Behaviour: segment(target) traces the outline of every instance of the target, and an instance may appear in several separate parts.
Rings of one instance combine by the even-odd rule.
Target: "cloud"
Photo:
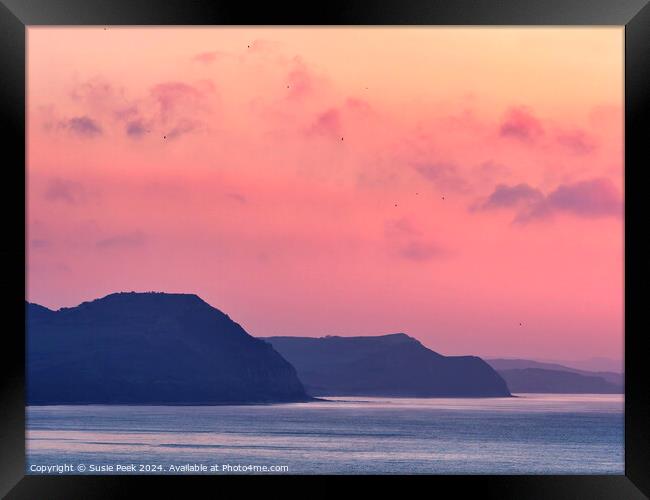
[[[600,178],[565,185],[561,185],[547,196],[545,203],[555,210],[561,210],[585,217],[621,216],[623,212],[623,203],[621,194],[610,179]]]
[[[393,255],[406,260],[417,262],[424,262],[447,255],[447,253],[442,247],[435,243],[430,241],[426,241],[421,237],[422,233],[413,224],[409,219],[403,217],[399,219],[386,221],[384,225],[384,233],[387,240],[392,249]]]
[[[201,80],[190,83],[176,80],[160,82],[149,87],[148,92],[138,97],[128,97],[126,89],[99,78],[72,86],[70,97],[85,109],[85,114],[69,119],[57,120],[52,123],[60,129],[64,129],[83,137],[94,137],[104,133],[104,125],[108,131],[116,129],[134,139],[141,138],[149,132],[154,132],[156,137],[163,135],[173,138],[198,130],[208,123],[207,117],[211,112],[210,99],[215,93],[215,86],[211,80]],[[101,127],[98,118],[102,123]]]
[[[338,110],[334,108],[332,108],[319,114],[308,130],[309,134],[323,135],[337,137],[341,137],[341,129],[340,116]]]
[[[96,247],[101,249],[122,248],[138,247],[143,245],[146,241],[146,237],[144,233],[138,230],[133,232],[119,234],[103,239],[96,241]]]
[[[226,197],[241,204],[245,204],[248,202],[247,198],[243,195],[239,193],[233,192],[226,194]]]
[[[45,249],[49,247],[50,247],[51,243],[49,240],[40,238],[35,238],[30,240],[30,247],[37,250]]]
[[[527,184],[523,183],[513,186],[508,186],[504,184],[497,185],[493,193],[488,197],[486,201],[475,207],[475,209],[485,210],[514,207],[524,204],[529,204],[538,202],[544,199],[543,193],[537,189],[533,188]]]
[[[503,137],[509,137],[526,142],[534,141],[539,136],[543,134],[543,128],[538,119],[534,117],[528,109],[523,107],[516,107],[509,110],[501,124],[500,129],[500,135]]]
[[[147,133],[147,129],[141,120],[135,120],[127,123],[126,128],[126,134],[131,137],[138,138],[142,136]]]
[[[171,82],[160,83],[153,86],[150,91],[152,96],[157,103],[163,116],[166,116],[183,104],[194,104],[203,96],[197,87],[181,82],[175,81]]]
[[[577,154],[587,154],[594,150],[596,145],[593,139],[589,137],[586,133],[580,130],[576,130],[576,131],[561,133],[557,135],[557,139],[560,144]]]
[[[193,85],[176,81],[157,84],[151,88],[150,93],[153,100],[153,107],[149,101],[148,119],[145,123],[150,124],[150,128],[161,130],[166,139],[173,139],[200,129],[206,124],[204,115],[209,111],[208,95],[214,91],[214,85],[209,81],[201,81]]]
[[[206,52],[202,52],[195,55],[191,60],[205,64],[209,64],[222,57],[226,54],[221,51],[208,51]]]
[[[310,93],[313,87],[313,79],[309,70],[303,61],[298,56],[292,60],[292,67],[286,78],[289,98],[300,98]]]
[[[44,198],[51,202],[62,202],[70,204],[76,204],[82,201],[85,197],[85,193],[83,187],[79,183],[58,178],[54,178],[49,181],[44,192]]]
[[[560,185],[555,189],[545,196],[541,191],[526,184],[521,184],[514,186],[498,185],[487,200],[472,207],[472,211],[502,208],[513,208],[517,210],[514,222],[519,223],[527,223],[537,220],[548,219],[559,213],[565,213],[584,218],[617,217],[623,217],[623,202],[621,194],[610,179],[602,178],[597,178],[578,182]]]
[[[118,120],[122,120],[123,121],[137,118],[139,114],[139,110],[137,104],[128,104],[118,108],[113,111],[113,117]]]
[[[467,190],[469,186],[466,180],[460,175],[457,166],[451,163],[437,162],[439,163],[430,163],[415,165],[415,170],[426,179],[431,182],[439,189],[443,191],[463,192]]]
[[[396,220],[385,221],[384,228],[385,233],[388,238],[398,238],[405,235],[408,236],[419,235],[420,233],[414,226],[407,218],[404,217]]]
[[[100,116],[106,122],[112,120],[127,120],[137,117],[138,111],[137,103],[127,97],[126,89],[101,77],[97,77],[86,81],[74,84],[70,92],[70,96],[77,104],[82,106],[87,115]]]
[[[91,118],[87,116],[80,116],[78,117],[74,117],[61,123],[61,126],[80,136],[87,137],[93,137],[102,134],[102,129],[97,122],[96,122]]]
[[[346,99],[345,104],[348,108],[356,112],[363,113],[368,113],[372,111],[372,108],[368,102],[364,99],[354,97],[350,97]]]
[[[428,261],[443,256],[445,253],[442,248],[437,245],[418,240],[414,240],[399,249],[399,255],[405,259],[420,262]]]
[[[483,184],[488,184],[493,185],[496,179],[501,179],[506,178],[511,175],[511,169],[500,163],[495,162],[491,160],[487,160],[471,168],[471,178],[476,182]]]
[[[165,137],[170,140],[191,132],[197,129],[199,125],[198,122],[191,121],[187,120],[182,120],[171,128],[166,134]]]
[[[70,97],[75,101],[81,102],[86,106],[96,110],[104,108],[107,106],[115,106],[122,97],[123,90],[114,86],[114,85],[102,78],[94,78],[84,82],[75,84],[70,92]]]

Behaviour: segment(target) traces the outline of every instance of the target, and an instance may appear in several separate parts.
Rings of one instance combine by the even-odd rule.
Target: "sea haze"
[[[518,394],[512,398],[448,398],[426,399],[394,398],[330,398],[323,402],[238,406],[40,406],[27,408],[27,473],[33,474],[36,466],[63,464],[79,465],[144,464],[160,468],[149,473],[170,474],[170,466],[196,464],[286,466],[291,474],[624,474],[624,427],[623,394],[578,395]]]

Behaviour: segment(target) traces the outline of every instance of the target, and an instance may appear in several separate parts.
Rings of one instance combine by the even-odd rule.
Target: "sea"
[[[518,394],[510,398],[435,398],[430,399],[347,397],[328,397],[326,401],[289,404],[229,406],[116,406],[104,405],[28,407],[26,411],[26,474],[319,474],[624,474],[624,395]]]

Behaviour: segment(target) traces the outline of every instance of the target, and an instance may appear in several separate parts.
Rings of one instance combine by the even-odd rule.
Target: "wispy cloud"
[[[138,230],[138,231],[117,234],[107,238],[101,239],[96,242],[96,247],[100,249],[123,248],[129,248],[142,246],[146,241],[146,236],[143,232]]]
[[[544,130],[540,122],[527,107],[514,107],[509,110],[501,123],[499,131],[501,136],[513,138],[521,141],[528,142],[532,141],[543,134]]]
[[[49,240],[41,238],[34,238],[30,240],[30,247],[34,249],[39,250],[45,249],[51,246],[51,242]]]
[[[200,126],[199,122],[188,120],[181,120],[168,130],[165,135],[166,139],[171,140],[194,131]]]
[[[562,132],[557,135],[557,141],[563,146],[567,148],[574,153],[579,154],[586,154],[592,152],[596,146],[594,139],[581,130],[575,130],[570,132]]]
[[[340,115],[337,109],[331,108],[319,114],[309,128],[307,133],[315,135],[323,135],[333,137],[341,137],[341,122]]]
[[[147,133],[147,128],[141,120],[135,120],[127,123],[126,126],[126,134],[131,137],[136,138],[141,137]]]
[[[65,130],[79,137],[90,138],[102,136],[107,131],[115,130],[133,139],[140,139],[150,132],[156,137],[166,136],[169,140],[205,128],[208,121],[207,116],[212,112],[211,99],[215,93],[215,86],[210,80],[201,80],[191,83],[178,80],[158,82],[150,86],[147,92],[135,97],[129,97],[125,89],[102,79],[93,79],[86,82],[74,85],[69,92],[70,98],[84,110],[83,114],[69,118],[56,117],[56,111],[49,113],[55,116],[45,123],[47,131]]]
[[[102,134],[102,128],[96,121],[88,116],[77,116],[63,121],[60,125],[76,135],[84,137],[94,137]]]
[[[384,230],[387,237],[392,238],[399,238],[403,236],[413,236],[420,235],[420,231],[415,228],[413,223],[405,217],[399,219],[386,221],[384,225]]]
[[[474,209],[485,210],[514,207],[520,206],[523,204],[533,204],[545,199],[542,192],[524,183],[512,186],[501,184],[497,185],[495,189],[485,201],[474,207]]]
[[[441,247],[435,244],[418,240],[414,240],[399,248],[399,255],[405,259],[418,262],[423,262],[432,260],[432,259],[444,256],[446,253]]]
[[[216,51],[208,51],[199,53],[193,56],[192,59],[193,61],[205,64],[209,64],[225,56],[225,52],[214,50]]]
[[[408,218],[403,217],[399,219],[386,221],[384,225],[385,236],[393,250],[393,254],[401,259],[417,262],[425,262],[445,256],[449,253],[442,246],[426,237]]]
[[[245,204],[248,202],[247,198],[243,195],[239,193],[233,192],[226,194],[226,197],[241,204]]]
[[[288,94],[287,94],[289,98],[298,99],[310,93],[313,88],[313,78],[308,68],[301,58],[295,57],[291,63],[291,67],[286,78]]]
[[[44,193],[44,198],[51,202],[63,202],[69,204],[76,204],[82,202],[85,198],[85,190],[81,184],[77,182],[59,178],[53,178],[48,181]]]
[[[426,179],[434,184],[440,190],[444,191],[463,192],[467,190],[469,186],[468,182],[463,178],[457,166],[453,163],[437,162],[433,163],[419,164],[414,167],[417,172]]]
[[[544,206],[552,211],[560,211],[569,212],[579,216],[586,217],[623,216],[623,202],[621,194],[610,179],[599,178],[570,184],[560,185],[544,199]]]
[[[159,108],[160,112],[163,117],[167,117],[171,113],[181,107],[195,107],[203,96],[203,92],[197,87],[181,81],[172,81],[157,84],[152,87],[150,91],[152,96]]]

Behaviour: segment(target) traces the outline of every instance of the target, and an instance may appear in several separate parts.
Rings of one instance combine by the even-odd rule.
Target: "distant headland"
[[[586,372],[556,365],[547,365],[525,360],[484,360],[476,356],[444,356],[427,348],[416,339],[403,333],[363,337],[253,337],[227,315],[193,294],[119,292],[80,305],[54,311],[36,304],[26,302],[27,367],[27,401],[29,405],[75,404],[194,405],[285,403],[311,401],[318,396],[433,397],[506,397],[515,392],[622,392],[622,375]]]

